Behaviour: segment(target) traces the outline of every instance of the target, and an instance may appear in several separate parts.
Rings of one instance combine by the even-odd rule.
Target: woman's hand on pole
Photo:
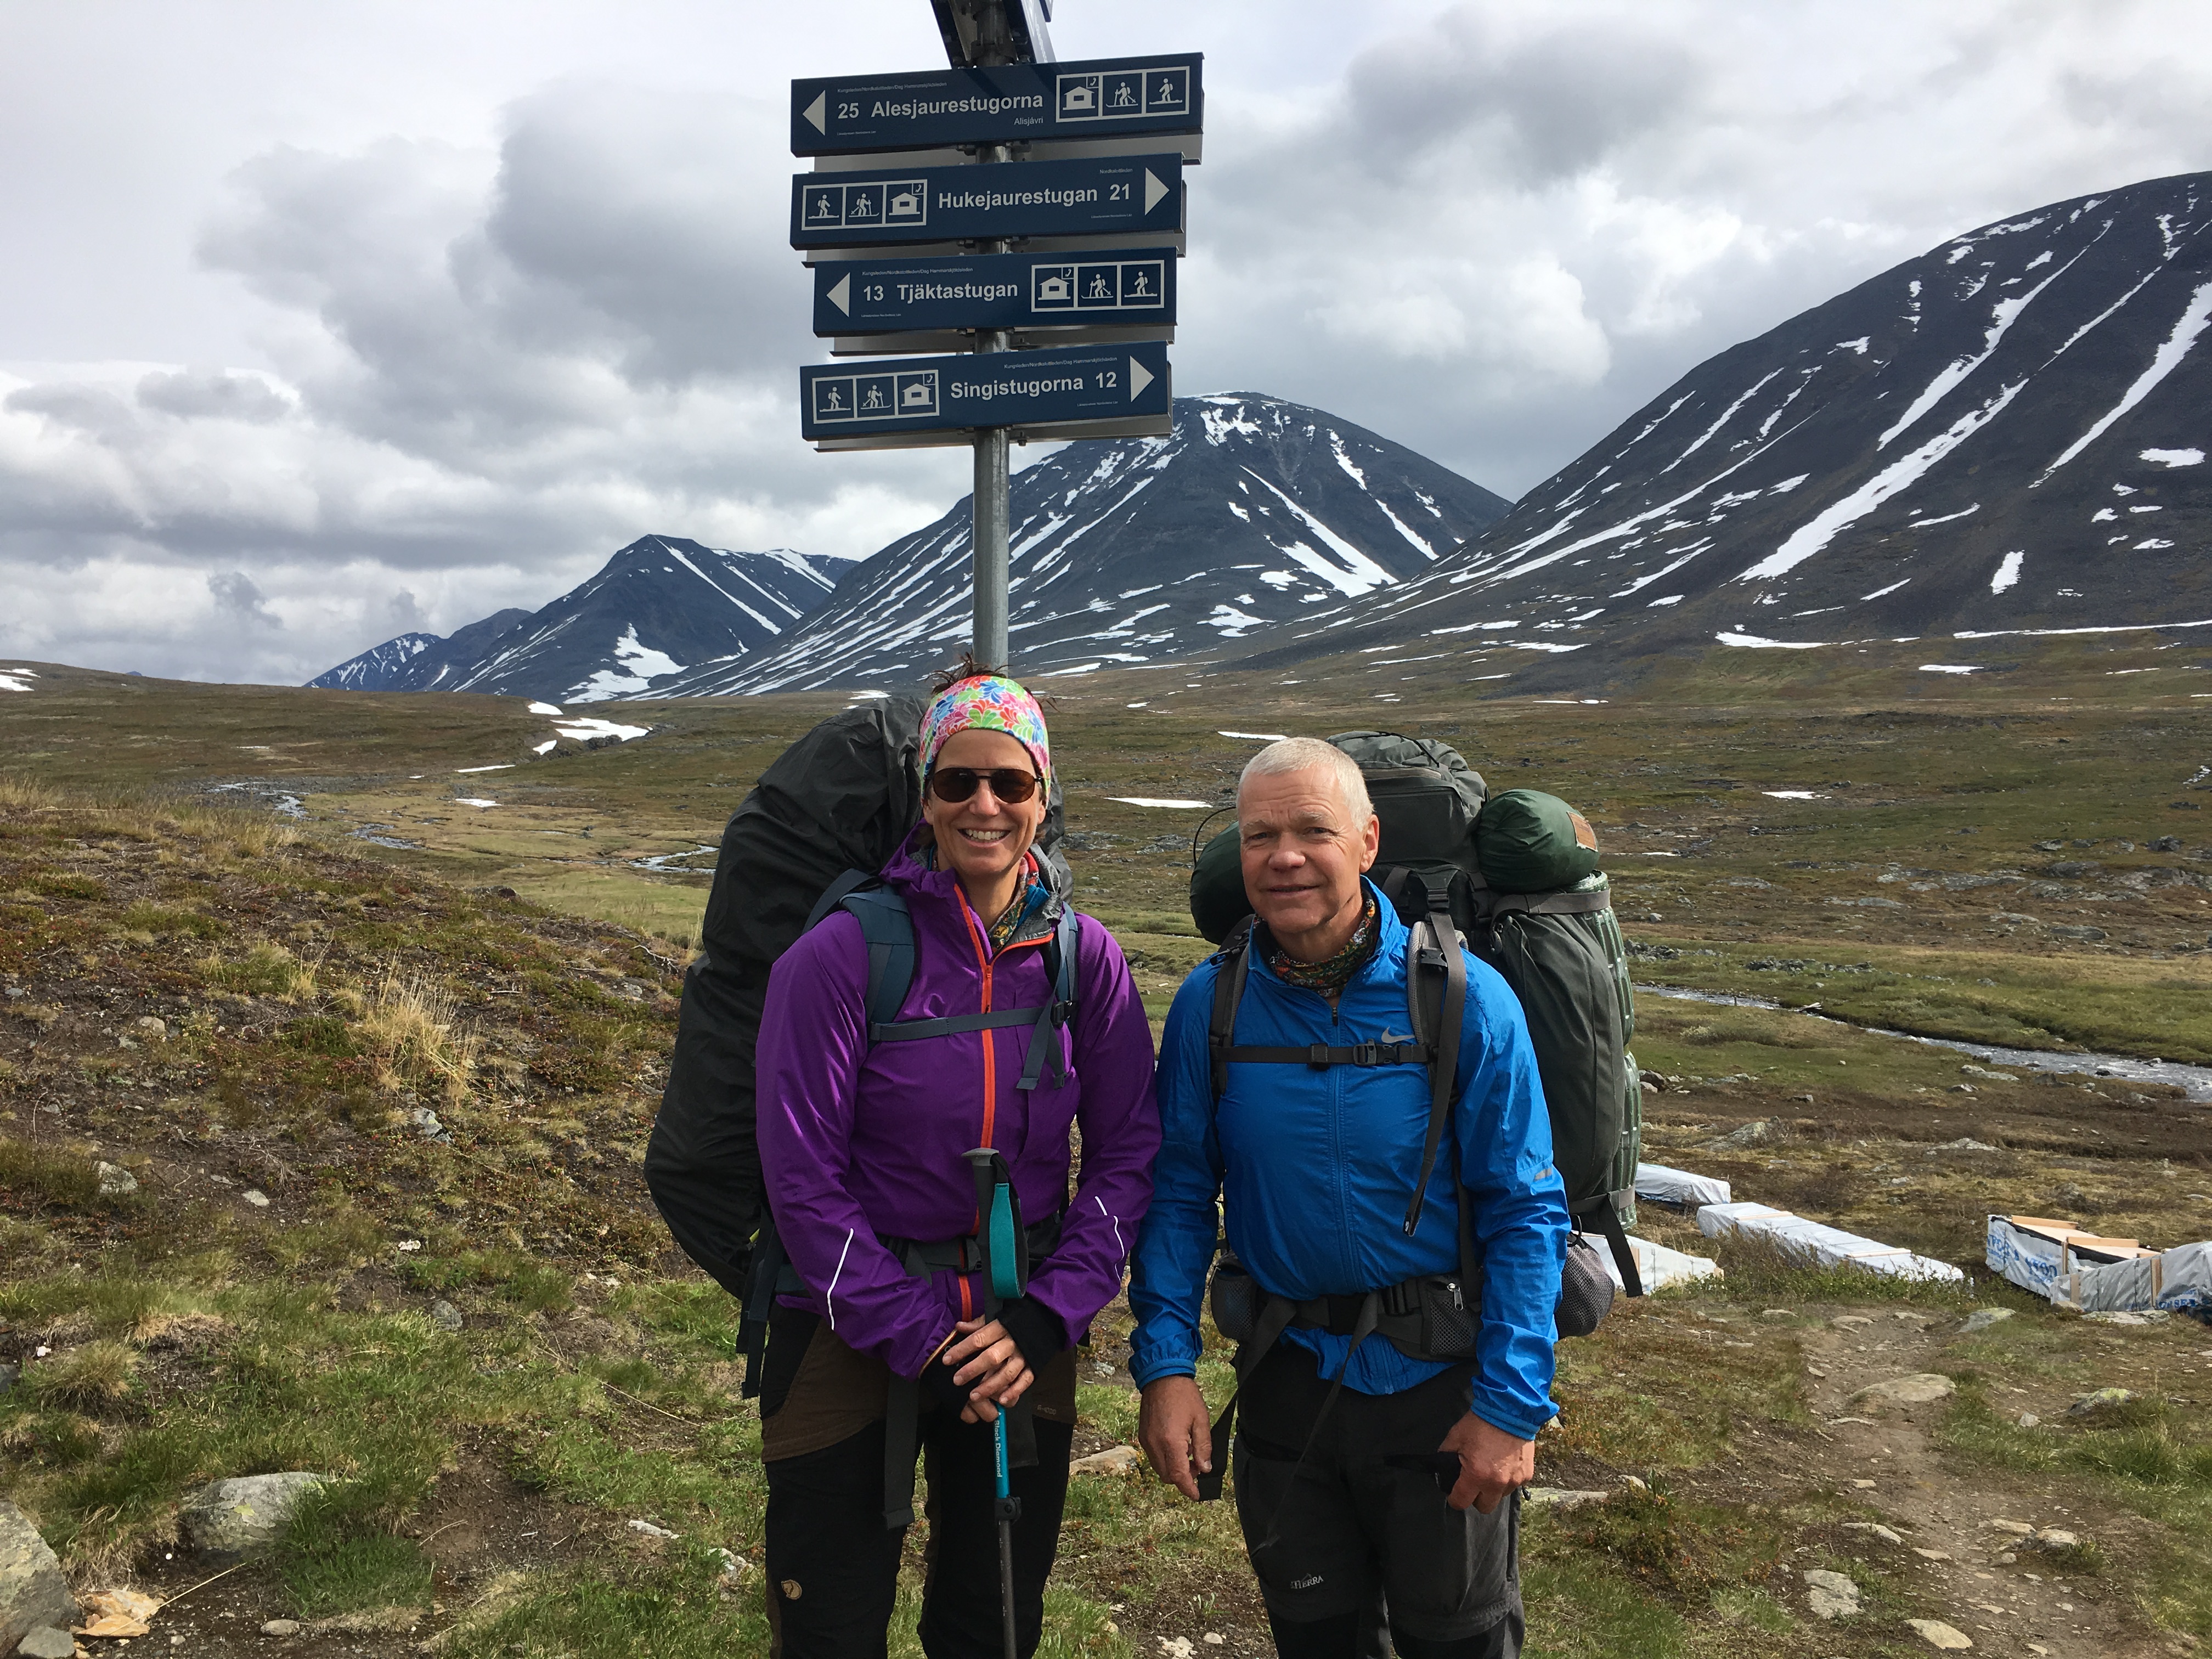
[[[1016,1342],[998,1321],[969,1320],[956,1323],[956,1340],[943,1352],[942,1363],[955,1367],[955,1382],[970,1389],[970,1402],[962,1413],[963,1421],[992,1421],[996,1416],[996,1405],[1013,1406],[1034,1382],[1034,1375]]]

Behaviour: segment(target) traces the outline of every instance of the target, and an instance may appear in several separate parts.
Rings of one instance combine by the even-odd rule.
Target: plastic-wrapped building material
[[[1733,1194],[1729,1182],[1659,1165],[1638,1162],[1633,1186],[1638,1198],[1692,1208],[1711,1204],[1728,1204]]]
[[[1723,1277],[1723,1270],[1717,1262],[1668,1248],[1631,1235],[1627,1241],[1633,1254],[1642,1286],[1646,1293],[1674,1285]],[[1601,1249],[1597,1252],[1601,1261],[1617,1286],[1624,1285],[1610,1251]]]
[[[2197,1243],[2160,1252],[2143,1248],[2137,1240],[2102,1237],[2054,1218],[1993,1215],[1988,1218],[1985,1260],[2002,1276],[2059,1304],[2087,1312],[2169,1310],[2212,1320],[2212,1243]]]
[[[1705,1205],[1698,1212],[1698,1227],[1706,1236],[1719,1238],[1735,1232],[1767,1242],[1788,1254],[1822,1266],[1852,1266],[1886,1276],[1926,1280],[1961,1280],[1966,1275],[1953,1265],[1863,1237],[1754,1202]]]

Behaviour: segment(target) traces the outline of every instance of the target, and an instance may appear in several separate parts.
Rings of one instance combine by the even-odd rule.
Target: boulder
[[[37,1628],[53,1626],[65,1631],[76,1622],[81,1610],[69,1589],[58,1559],[35,1526],[15,1504],[0,1498],[0,1651],[8,1651]]]
[[[139,1182],[127,1169],[106,1161],[99,1161],[94,1164],[98,1194],[103,1197],[120,1197],[131,1195],[137,1191]]]
[[[1974,1647],[1972,1639],[1950,1625],[1936,1620],[1914,1619],[1905,1621],[1908,1626],[1931,1646],[1940,1650],[1967,1650]]]
[[[2116,1387],[2104,1387],[2079,1397],[2067,1408],[2066,1416],[2078,1418],[2094,1415],[2132,1401],[2136,1397],[2131,1390]]]
[[[1859,1587],[1848,1576],[1825,1569],[1813,1569],[1803,1571],[1810,1608],[1816,1617],[1829,1620],[1856,1616],[1861,1611]]]
[[[188,1496],[179,1519],[180,1538],[190,1547],[217,1556],[245,1556],[266,1549],[280,1537],[301,1498],[325,1483],[327,1477],[307,1471],[252,1475],[216,1481]]]
[[[78,1650],[75,1638],[69,1631],[50,1625],[40,1625],[26,1633],[14,1650],[20,1659],[73,1659]]]
[[[1955,1392],[1955,1382],[1941,1374],[1923,1373],[1906,1376],[1869,1385],[1850,1396],[1852,1402],[1874,1407],[1895,1407],[1924,1404],[1949,1396]]]
[[[1117,1445],[1072,1462],[1069,1467],[1069,1474],[1121,1474],[1134,1468],[1139,1461],[1139,1454],[1134,1448],[1126,1445]]]
[[[1979,1310],[1969,1316],[1961,1328],[1961,1334],[1978,1334],[2014,1316],[2014,1310],[2008,1308],[1992,1307]]]

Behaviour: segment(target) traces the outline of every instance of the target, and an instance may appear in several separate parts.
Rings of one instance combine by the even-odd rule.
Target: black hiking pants
[[[1282,1659],[1363,1659],[1377,1651],[1384,1619],[1399,1659],[1517,1659],[1525,1632],[1517,1571],[1517,1493],[1489,1515],[1451,1510],[1430,1473],[1389,1468],[1382,1460],[1392,1454],[1431,1454],[1467,1409],[1468,1369],[1462,1366],[1391,1396],[1340,1390],[1317,1436],[1312,1432],[1328,1391],[1312,1352],[1286,1341],[1272,1348],[1241,1392],[1239,1427],[1231,1452],[1239,1519]]]
[[[889,1375],[879,1363],[846,1348],[809,1313],[779,1308],[771,1323],[763,1398],[764,1465],[769,1489],[765,1529],[768,1611],[780,1659],[884,1659],[905,1532],[884,1527],[885,1445],[884,1391]],[[927,1659],[1004,1659],[995,1501],[994,1431],[988,1423],[963,1423],[954,1411],[925,1407],[917,1423],[930,1527],[920,1640]],[[1075,1416],[1073,1355],[1063,1352],[1032,1388],[1037,1464],[1010,1470],[1010,1487],[1023,1506],[1012,1530],[1019,1653],[1032,1656],[1042,1637],[1043,1588],[1054,1561],[1067,1484]]]

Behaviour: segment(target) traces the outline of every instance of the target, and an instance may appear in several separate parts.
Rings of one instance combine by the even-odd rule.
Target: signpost
[[[1018,238],[1084,236],[1117,232],[1180,233],[1182,228],[1182,156],[1169,155],[1029,163],[1012,169],[957,167],[798,175],[793,181],[791,244],[799,250]]]
[[[1065,63],[1021,63],[988,67],[957,67],[924,73],[803,79],[792,82],[792,151],[803,156],[925,149],[979,143],[1085,141],[1153,135],[1198,134],[1202,125],[1201,58],[1194,53]]]
[[[886,261],[856,260],[815,265],[813,329],[817,337],[933,332],[941,336],[975,328],[1017,330],[1103,327],[1170,331],[1176,319],[1177,261],[1172,246],[1104,250],[1087,257],[1060,253],[1016,253]]]
[[[1054,63],[1046,27],[1051,0],[932,0],[951,64],[945,71],[805,79],[792,82],[792,153],[817,161],[793,183],[790,240],[814,265],[814,332],[834,339],[833,353],[968,351],[811,365],[801,368],[802,436],[829,450],[973,443],[974,654],[987,665],[1007,665],[1009,441],[1164,434],[1171,423],[1171,378],[1165,350],[1176,316],[1176,261],[1184,245],[1183,164],[1197,158],[1203,111],[1202,58],[1194,53]]]
[[[807,366],[802,368],[802,436],[817,441],[897,434],[964,433],[981,428],[1058,428],[1073,422],[1167,415],[1170,407],[1170,371],[1164,344],[1135,343],[985,355],[973,354]]]

